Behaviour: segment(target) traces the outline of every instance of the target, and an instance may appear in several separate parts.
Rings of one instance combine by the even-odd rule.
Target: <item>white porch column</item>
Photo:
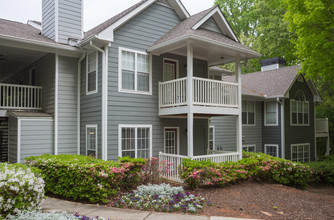
[[[194,120],[193,109],[193,49],[192,45],[188,42],[187,49],[187,103],[188,107],[187,122],[187,141],[188,157],[193,157],[193,124]]]
[[[239,108],[237,119],[237,147],[239,155],[239,159],[242,159],[242,117],[242,92],[241,73],[240,58],[239,56],[236,60],[236,78],[238,85],[238,104]]]

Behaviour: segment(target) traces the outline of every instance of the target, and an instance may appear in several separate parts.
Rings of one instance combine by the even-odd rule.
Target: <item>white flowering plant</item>
[[[21,210],[35,210],[39,208],[40,204],[44,198],[44,182],[42,178],[40,178],[35,168],[33,173],[33,171],[25,165],[17,164],[0,163],[0,219],[4,219],[8,215],[17,213]]]

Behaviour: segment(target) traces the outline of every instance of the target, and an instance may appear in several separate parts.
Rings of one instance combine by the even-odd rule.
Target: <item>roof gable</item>
[[[231,39],[236,41],[239,42],[239,41],[231,27],[227,21],[225,17],[219,7],[220,6],[216,6],[205,16],[196,23],[192,28],[192,29],[196,30],[200,28],[203,24],[205,24],[208,20],[213,19],[223,34]]]
[[[199,29],[203,29],[215,32],[220,34],[224,34],[215,21],[212,17],[210,18],[204,23],[199,27]]]

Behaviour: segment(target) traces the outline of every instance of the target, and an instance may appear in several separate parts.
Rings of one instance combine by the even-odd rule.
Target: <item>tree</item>
[[[283,0],[286,4],[287,10],[285,18],[289,25],[290,31],[296,33],[297,38],[293,42],[296,47],[296,54],[299,58],[302,66],[301,71],[305,76],[316,81],[323,81],[330,87],[334,88],[333,78],[334,74],[334,0]]]

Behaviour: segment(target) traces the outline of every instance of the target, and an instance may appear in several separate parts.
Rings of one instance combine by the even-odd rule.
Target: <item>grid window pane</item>
[[[267,102],[266,105],[266,124],[275,124],[277,123],[277,119],[276,117],[277,113],[276,102]]]
[[[272,146],[268,145],[267,147],[266,145],[266,153],[269,155],[276,157],[278,156],[277,153],[277,148],[279,147],[275,146]]]
[[[135,69],[135,53],[126,51],[122,51],[122,69],[130,70],[134,71]]]
[[[255,123],[255,102],[253,101],[243,101],[242,104],[242,124],[247,125],[254,125]]]
[[[298,101],[292,100],[291,103],[291,123],[294,125],[308,125],[309,123],[309,103],[306,101]]]
[[[308,144],[299,144],[297,145],[292,145],[291,148],[292,152],[291,153],[291,160],[297,162],[309,162],[310,160],[310,145]]]
[[[134,90],[135,72],[124,70],[122,72],[122,87],[123,89]]]
[[[123,127],[121,130],[121,142],[122,156],[128,156],[132,158],[140,158],[138,157],[145,158],[149,158],[150,156],[150,139],[151,141],[150,132],[150,128],[132,127],[126,128],[128,127]]]
[[[147,73],[138,73],[137,83],[138,83],[137,87],[138,91],[143,91],[148,92],[149,90],[149,74]]]

